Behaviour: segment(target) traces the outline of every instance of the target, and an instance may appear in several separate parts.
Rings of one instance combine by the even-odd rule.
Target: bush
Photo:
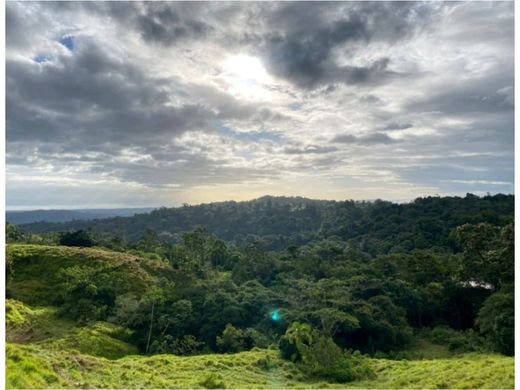
[[[463,331],[457,331],[445,325],[439,325],[425,333],[427,338],[434,344],[443,345],[447,345],[450,351],[469,352],[483,351],[486,350],[486,343],[484,339],[477,334],[474,330],[470,329]]]
[[[226,353],[233,353],[248,350],[254,347],[266,348],[268,345],[268,339],[255,329],[249,328],[244,330],[235,328],[232,324],[227,324],[221,336],[217,336],[216,344],[220,351]]]
[[[293,322],[284,335],[280,338],[279,345],[280,352],[283,359],[290,360],[294,362],[301,362],[303,358],[302,353],[304,346],[308,346],[312,343],[313,333],[313,329],[308,325],[297,322]]]
[[[217,346],[221,352],[230,353],[238,352],[242,351],[246,349],[244,335],[242,331],[236,328],[232,324],[227,324],[221,336],[217,336],[216,342]]]
[[[368,375],[371,371],[365,363],[359,354],[354,355],[350,354],[346,354],[336,345],[331,337],[320,332],[306,324],[295,322],[289,328],[284,336],[280,339],[280,353],[283,358],[297,362],[301,362],[301,367],[304,371],[312,376],[321,378],[335,382],[348,382]],[[362,363],[357,370],[352,363]]]
[[[78,231],[63,233],[60,235],[59,242],[60,245],[68,246],[81,247],[91,247],[95,245],[95,241],[90,231],[86,230],[78,230]]]
[[[226,387],[220,376],[214,373],[212,373],[208,375],[198,384],[208,389],[225,389]]]
[[[166,335],[157,340],[153,342],[150,348],[150,352],[153,354],[169,353],[177,355],[194,355],[201,352],[206,344],[197,340],[194,336],[190,335],[186,335],[180,338],[175,338],[170,335]]]
[[[255,363],[255,365],[263,370],[267,371],[271,369],[276,367],[276,362],[272,360],[272,358],[268,355],[265,356],[267,357],[258,359]]]

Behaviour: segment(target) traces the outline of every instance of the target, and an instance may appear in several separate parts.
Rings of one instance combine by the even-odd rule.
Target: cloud
[[[287,154],[296,154],[294,155],[303,154],[324,154],[331,153],[337,151],[337,148],[333,147],[320,146],[314,145],[307,145],[303,147],[288,147],[284,148],[284,152]]]
[[[160,204],[249,197],[267,193],[357,199],[387,196],[401,200],[431,193],[449,194],[472,191],[513,191],[514,175],[514,4],[506,2],[174,2],[8,2],[6,6],[6,86],[7,196],[9,204],[86,204],[103,187],[113,186],[118,191],[104,191],[106,203],[117,204],[118,194],[126,192],[122,204]],[[247,59],[236,66],[235,58]]]
[[[398,74],[388,68],[390,58],[380,58],[372,61],[363,66],[349,65],[340,65],[334,57],[335,51],[343,51],[347,57],[353,57],[359,49],[357,45],[366,45],[376,41],[384,41],[393,42],[410,37],[419,28],[429,22],[430,11],[423,5],[416,3],[379,3],[352,3],[347,7],[342,3],[310,3],[304,7],[296,3],[283,3],[265,13],[268,29],[264,36],[262,49],[267,66],[275,75],[287,79],[300,87],[312,89],[327,83],[363,84],[381,83]]]
[[[146,41],[169,46],[183,39],[197,39],[203,37],[208,34],[213,30],[211,26],[204,22],[189,16],[197,13],[200,8],[197,4],[182,4],[175,8],[166,3],[151,3],[144,3],[144,12],[137,16],[137,25],[141,32],[142,38]],[[187,15],[182,15],[179,11],[180,7]]]
[[[383,133],[372,133],[372,134],[360,136],[356,136],[351,134],[344,134],[338,135],[332,139],[332,142],[337,143],[359,144],[360,145],[368,146],[380,144],[388,144],[393,143],[398,141]]]

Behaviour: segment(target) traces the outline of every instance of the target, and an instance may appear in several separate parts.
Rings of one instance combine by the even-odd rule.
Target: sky
[[[264,2],[163,3],[159,2],[7,2],[6,7],[6,200],[8,209],[167,206],[227,200],[247,200],[268,194],[329,199],[383,199],[403,202],[421,196],[514,193],[514,2]]]

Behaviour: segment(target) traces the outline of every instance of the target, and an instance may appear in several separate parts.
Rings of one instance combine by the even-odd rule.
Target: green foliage
[[[28,343],[25,337],[23,344],[12,344],[14,328],[8,325],[8,341],[6,353],[6,372],[7,388],[74,388],[81,387],[112,388],[193,388],[201,385],[213,371],[217,383],[225,379],[225,385],[231,388],[322,387],[327,383],[316,380],[338,381],[340,377],[321,377],[309,378],[290,362],[278,360],[277,351],[255,349],[249,352],[225,355],[201,355],[181,358],[170,355],[158,355],[153,357],[127,356],[137,351],[132,351],[123,349],[116,353],[112,348],[120,339],[129,337],[123,330],[105,323],[79,328],[56,317],[55,310],[30,308],[18,302],[11,302],[24,317],[24,326],[15,331],[34,329],[42,333],[37,339],[47,337],[44,342]],[[443,383],[448,388],[512,388],[514,383],[514,358],[486,354],[461,355],[447,359],[408,361],[398,361],[370,359],[354,353],[347,355],[355,382],[349,382],[353,387],[370,388],[432,388]],[[336,375],[326,371],[321,375]],[[335,387],[332,382],[328,386]]]
[[[154,252],[155,250],[160,244],[159,238],[156,232],[152,229],[147,228],[144,232],[142,236],[138,242],[136,246],[137,249],[144,252]]]
[[[211,373],[205,377],[199,384],[205,388],[210,389],[222,389],[226,388],[225,384],[219,374]]]
[[[26,324],[31,316],[34,315],[34,311],[30,308],[21,302],[11,299],[6,299],[5,306],[5,311],[6,325],[11,328],[18,328]]]
[[[297,322],[293,322],[286,332],[285,335],[280,338],[279,347],[282,358],[287,359],[293,362],[299,362],[303,361],[303,352],[304,346],[308,346],[312,344],[313,340],[313,329],[308,324],[304,324]]]
[[[6,254],[8,343],[29,343],[28,353],[57,360],[53,353],[71,351],[87,356],[90,365],[94,356],[112,360],[121,377],[99,374],[109,385],[78,373],[82,370],[67,363],[65,368],[50,367],[60,382],[75,387],[150,387],[176,387],[181,383],[195,387],[208,378],[200,376],[190,382],[164,382],[143,377],[133,382],[123,377],[128,370],[114,360],[141,370],[149,364],[163,364],[159,357],[128,358],[128,354],[185,355],[187,360],[167,360],[171,363],[197,362],[199,372],[236,375],[240,380],[224,377],[227,387],[243,383],[268,387],[274,383],[265,377],[267,372],[277,373],[280,384],[297,385],[301,379],[320,387],[338,382],[369,380],[381,365],[393,372],[405,386],[419,383],[400,373],[406,366],[372,359],[346,350],[358,350],[373,357],[400,360],[457,358],[470,350],[484,355],[489,348],[511,355],[513,351],[514,300],[512,290],[514,249],[511,198],[500,196],[480,198],[469,196],[465,198],[424,198],[403,206],[384,202],[318,202],[302,200],[265,198],[261,201],[187,207],[174,212],[164,209],[149,217],[147,229],[125,243],[126,230],[113,224],[110,231],[93,230],[89,233],[94,243],[117,250],[56,245],[58,233],[45,233],[38,237],[10,228],[11,239],[41,244],[8,243]],[[480,383],[451,371],[457,382],[437,377],[431,381],[423,375],[426,366],[414,365],[419,377],[432,387],[506,382],[484,379]],[[168,231],[171,222],[184,227],[196,221],[212,220],[217,215],[222,224],[188,231]],[[279,356],[256,349],[279,346]],[[258,229],[238,232],[239,227],[251,227],[250,216]],[[398,383],[386,377],[386,370],[380,383]],[[158,215],[164,220],[160,226],[152,223]],[[215,359],[204,353],[223,352]],[[174,214],[183,218],[182,222],[169,218]],[[232,227],[225,225],[232,214]],[[250,374],[251,382],[240,382]]]
[[[295,322],[287,329],[287,332],[281,338],[279,344],[280,353],[283,358],[295,362],[300,362],[302,370],[312,377],[322,378],[334,382],[348,382],[371,374],[371,371],[358,354],[355,358],[358,368],[354,368],[352,356],[344,353],[334,342],[330,335],[324,334],[306,324]]]
[[[166,335],[154,340],[150,348],[150,353],[159,353],[157,354],[169,353],[177,355],[194,355],[199,353],[203,350],[204,346],[204,342],[197,341],[195,337],[191,335],[185,335],[180,338],[175,339],[170,335]]]
[[[105,291],[112,289],[116,295],[132,292],[140,296],[144,291],[155,283],[158,274],[166,271],[164,264],[151,262],[131,255],[90,248],[81,248],[58,246],[8,244],[7,249],[7,256],[12,265],[12,276],[8,279],[7,292],[17,299],[28,303],[46,305],[54,303],[61,304],[67,299],[66,295],[76,289],[78,294],[84,294],[86,299],[93,296],[104,299]]]
[[[479,312],[476,323],[480,330],[493,345],[496,351],[512,356],[514,353],[514,290],[511,286],[491,295],[484,303]]]
[[[349,332],[359,328],[360,326],[359,320],[351,314],[346,313],[334,308],[323,308],[315,311],[311,313],[311,316],[315,318],[320,323],[321,329],[324,333],[332,337],[335,335],[340,328],[347,332]]]
[[[226,353],[233,353],[248,350],[254,347],[267,347],[267,340],[261,333],[256,330],[251,328],[244,329],[238,329],[228,323],[223,331],[221,336],[217,336],[216,344],[219,351]]]
[[[65,223],[37,223],[24,225],[24,229],[37,233],[85,229],[90,226],[95,232],[118,232],[124,235],[130,243],[136,243],[147,229],[152,229],[170,243],[178,242],[179,234],[192,231],[202,225],[222,240],[233,242],[240,247],[250,245],[249,235],[257,236],[253,240],[261,239],[269,250],[281,250],[292,245],[301,246],[316,238],[336,236],[350,243],[354,247],[373,256],[378,254],[403,252],[416,249],[450,246],[449,234],[452,229],[467,223],[472,224],[486,222],[502,227],[513,220],[514,199],[512,195],[499,195],[479,197],[469,194],[465,197],[425,197],[406,204],[393,204],[389,202],[321,201],[302,198],[274,197],[268,196],[246,202],[224,202],[174,208],[163,208],[129,218],[110,218],[93,221],[73,221]]]
[[[242,351],[246,349],[246,344],[244,334],[241,330],[237,329],[230,324],[227,324],[222,334],[222,336],[218,336],[216,343],[219,350],[225,353],[234,352],[238,352]]]
[[[60,245],[68,246],[83,247],[91,247],[97,244],[96,243],[90,230],[78,230],[76,231],[63,233],[60,235],[59,242]]]
[[[5,230],[5,234],[6,242],[9,243],[22,242],[26,242],[28,238],[26,233],[23,231],[17,226],[7,222],[6,225]]]
[[[462,247],[461,258],[461,276],[465,281],[483,285],[489,285],[496,290],[500,289],[504,285],[514,282],[514,228],[513,223],[503,227],[494,226],[488,223],[481,223],[474,225],[463,225],[454,230],[452,237]]]
[[[445,325],[439,325],[424,333],[428,339],[435,344],[446,346],[450,351],[465,352],[481,352],[488,350],[485,340],[472,329],[468,329],[463,331],[457,331]]]
[[[313,380],[302,374],[294,364],[280,359],[276,351],[260,350],[224,355],[204,355],[181,357],[172,355],[140,356],[129,356],[113,361],[65,349],[54,350],[38,344],[6,344],[6,389],[45,388],[182,388],[191,389],[199,387],[211,372],[218,373],[228,388],[347,388],[435,388],[442,384],[444,388],[470,388],[497,389],[514,388],[514,358],[498,355],[480,354],[461,355],[456,358],[431,360],[401,361],[381,359],[367,359],[367,363],[378,376],[366,376],[362,379],[346,384],[327,383],[322,379]],[[263,359],[272,361],[267,370],[257,363]]]

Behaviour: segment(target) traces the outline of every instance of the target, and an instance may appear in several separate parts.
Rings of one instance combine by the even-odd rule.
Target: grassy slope
[[[160,261],[147,259],[124,253],[115,252],[94,248],[81,248],[57,246],[11,244],[7,246],[7,261],[11,264],[7,287],[7,295],[24,302],[34,305],[48,305],[60,298],[60,286],[68,280],[73,274],[96,280],[96,282],[108,284],[115,288],[117,294],[131,292],[139,295],[154,283],[154,277],[171,271],[168,265]]]
[[[514,359],[496,355],[466,355],[450,359],[410,361],[396,361],[377,359],[371,361],[377,375],[375,379],[345,384],[330,384],[323,382],[306,380],[304,376],[293,364],[281,360],[276,350],[259,350],[227,355],[206,355],[187,357],[179,357],[170,355],[140,356],[128,356],[115,360],[83,354],[73,350],[48,349],[36,344],[23,345],[7,344],[7,388],[81,387],[128,388],[200,388],[212,373],[228,388],[266,388],[299,387],[321,388],[328,387],[387,388],[514,388]]]
[[[77,266],[88,268],[88,272],[116,274],[122,273],[135,284],[125,284],[120,288],[143,287],[152,283],[153,273],[161,271],[162,265],[127,255],[92,249],[9,245],[8,255],[14,262],[14,275],[9,279],[8,292],[18,300],[9,299],[6,306],[7,334],[6,371],[8,388],[102,387],[107,388],[184,388],[211,387],[211,383],[231,388],[324,387],[346,387],[346,385],[307,380],[294,364],[279,359],[277,350],[257,350],[229,355],[208,355],[180,357],[170,355],[138,356],[136,348],[124,341],[128,335],[121,328],[111,324],[100,322],[83,327],[57,316],[56,308],[40,306],[47,298],[52,299],[57,292],[47,286],[61,282],[60,269]],[[346,384],[348,387],[379,388],[514,388],[514,359],[498,355],[471,355],[453,356],[445,349],[420,341],[413,346],[412,355],[425,360],[399,361],[370,359],[376,375],[374,379]]]

